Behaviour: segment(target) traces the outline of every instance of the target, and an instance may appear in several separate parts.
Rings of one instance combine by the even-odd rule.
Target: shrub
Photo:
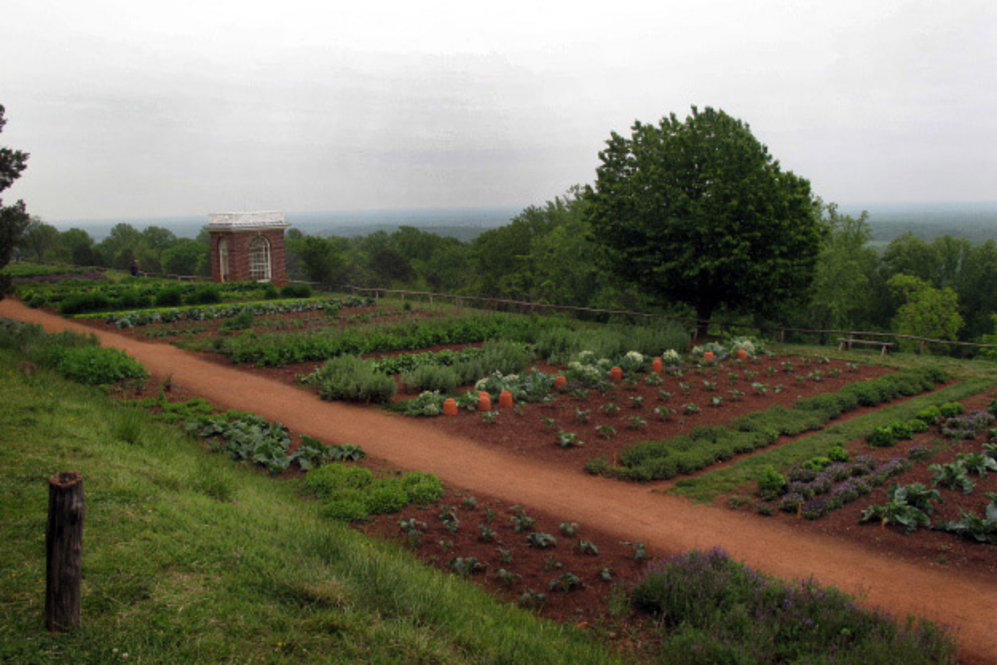
[[[894,429],[892,425],[886,425],[877,427],[866,436],[866,440],[869,445],[877,447],[886,447],[894,445],[897,439]]]
[[[757,481],[758,485],[758,493],[760,497],[767,500],[776,498],[784,492],[787,486],[787,479],[781,474],[771,465],[767,465],[761,470],[761,474]]]
[[[217,303],[221,301],[221,295],[219,287],[213,284],[202,284],[197,287],[188,294],[186,298],[186,304],[206,304]]]
[[[964,412],[964,407],[958,403],[946,403],[939,406],[940,415],[944,418],[951,418],[959,415]]]
[[[904,425],[910,433],[920,433],[928,431],[929,427],[929,424],[922,420],[917,418],[904,422]]]
[[[54,351],[50,360],[54,368],[65,377],[81,383],[93,385],[114,383],[126,379],[140,379],[149,376],[141,364],[124,352],[116,349],[93,346],[81,346],[77,347],[63,347]]]
[[[280,295],[284,298],[309,298],[312,294],[312,288],[307,284],[296,284],[292,283],[286,285],[280,289]]]
[[[325,517],[332,519],[346,521],[359,521],[366,520],[369,516],[366,506],[359,491],[358,492],[346,493],[326,503],[323,507],[322,512]]]
[[[876,663],[891,661],[922,664],[952,661],[955,643],[943,631],[931,624],[912,622],[900,627],[887,616],[859,608],[850,597],[832,588],[821,588],[815,581],[786,582],[769,579],[730,559],[723,551],[716,549],[707,552],[693,551],[654,565],[629,596],[633,607],[659,617],[661,662],[701,665],[756,663]],[[878,654],[891,654],[884,659]]]
[[[155,297],[155,304],[160,307],[173,306],[177,306],[181,304],[183,297],[183,290],[178,287],[169,287],[160,291]]]
[[[942,417],[939,407],[933,405],[921,410],[916,414],[915,418],[922,421],[930,426],[936,424]]]
[[[306,476],[303,485],[305,490],[321,498],[330,498],[336,496],[344,491],[364,489],[373,482],[373,475],[371,471],[362,467],[350,466],[337,463],[330,463],[309,472]]]
[[[442,483],[435,475],[419,472],[406,473],[401,482],[404,489],[410,502],[418,504],[427,504],[439,500],[444,494],[444,489]]]
[[[462,382],[455,368],[439,365],[422,365],[401,375],[402,384],[409,390],[451,392]]]
[[[400,479],[388,478],[376,480],[364,493],[364,501],[367,511],[372,514],[385,514],[397,512],[404,508],[409,502],[409,498],[406,489]]]
[[[320,396],[324,399],[375,402],[387,402],[396,392],[395,383],[391,377],[377,372],[372,361],[362,359],[356,356],[340,356],[329,360],[314,372],[303,379],[305,383],[317,387]]]
[[[850,460],[850,455],[844,447],[840,446],[834,446],[828,451],[827,456],[829,459],[835,462],[846,462]]]

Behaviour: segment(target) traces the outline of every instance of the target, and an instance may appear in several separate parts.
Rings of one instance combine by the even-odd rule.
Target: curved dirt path
[[[783,525],[653,492],[649,488],[547,467],[439,431],[426,423],[372,409],[322,401],[314,394],[250,373],[209,362],[170,345],[144,342],[110,332],[100,331],[26,306],[10,298],[0,301],[0,316],[41,324],[48,331],[70,330],[96,334],[104,345],[126,350],[154,374],[172,375],[174,383],[225,407],[249,411],[280,421],[293,430],[335,442],[360,444],[371,455],[405,468],[432,472],[451,485],[478,490],[509,502],[533,506],[582,522],[624,539],[639,540],[656,549],[671,551],[720,546],[740,561],[771,574],[794,579],[811,577],[863,598],[864,604],[883,608],[895,615],[919,615],[955,628],[962,660],[969,663],[997,663],[997,581],[927,569],[866,550],[854,544],[811,534],[801,537]]]

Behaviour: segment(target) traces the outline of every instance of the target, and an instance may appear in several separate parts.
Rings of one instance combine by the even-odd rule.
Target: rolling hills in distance
[[[286,212],[286,219],[292,226],[308,234],[354,237],[381,231],[391,232],[402,226],[412,226],[422,230],[467,241],[472,240],[484,231],[507,224],[523,208],[501,207],[483,208],[434,208],[346,211]],[[997,202],[955,202],[951,203],[882,203],[842,204],[839,209],[845,214],[856,215],[867,209],[872,230],[872,246],[884,246],[892,239],[908,231],[926,240],[946,234],[979,242],[997,238]],[[207,214],[198,216],[178,216],[151,218],[71,219],[50,222],[61,230],[75,227],[84,229],[98,241],[105,237],[116,223],[125,222],[139,229],[152,225],[168,228],[180,237],[195,237],[207,222]]]

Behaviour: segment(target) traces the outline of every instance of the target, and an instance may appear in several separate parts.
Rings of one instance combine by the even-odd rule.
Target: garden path
[[[548,467],[438,431],[430,423],[368,408],[320,400],[315,394],[250,373],[204,360],[189,352],[165,344],[144,342],[111,332],[100,331],[27,306],[11,298],[0,301],[0,316],[41,324],[48,331],[70,330],[97,334],[103,345],[122,349],[138,359],[153,374],[172,377],[173,383],[223,407],[251,411],[328,442],[360,444],[369,454],[403,468],[435,473],[446,483],[488,494],[510,503],[532,506],[625,539],[642,541],[651,549],[673,552],[719,546],[740,561],[771,574],[793,579],[812,578],[859,596],[863,605],[878,606],[897,616],[916,614],[956,628],[962,661],[975,664],[997,663],[997,580],[931,568],[882,555],[854,544],[813,534],[804,535],[778,523],[652,491],[647,487]]]

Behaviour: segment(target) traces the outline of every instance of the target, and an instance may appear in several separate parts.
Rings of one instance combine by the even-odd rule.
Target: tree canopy
[[[683,122],[673,114],[655,124],[634,123],[630,138],[613,133],[601,153],[595,184],[586,191],[588,217],[596,240],[605,247],[613,270],[661,299],[689,303],[704,320],[722,305],[734,310],[770,314],[806,299],[814,277],[814,269],[826,228],[807,180],[781,168],[762,143],[753,136],[748,125],[720,110],[694,108]]]
[[[0,198],[0,268],[4,267],[10,260],[15,246],[20,240],[30,221],[24,202],[19,200],[12,205],[5,206]],[[6,147],[0,147],[0,193],[10,187],[20,176],[27,164],[28,154],[22,151]],[[0,104],[0,133],[6,123],[4,106]],[[5,281],[0,281],[0,298],[10,285]]]

